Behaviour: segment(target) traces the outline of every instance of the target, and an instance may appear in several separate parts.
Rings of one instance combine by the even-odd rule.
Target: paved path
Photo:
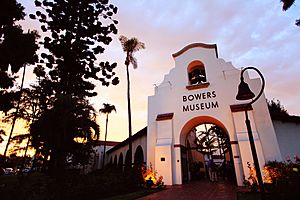
[[[231,184],[226,182],[222,182],[212,183],[208,181],[204,180],[202,181],[197,181],[182,185],[172,186],[164,191],[158,192],[141,198],[138,200],[195,200],[202,200],[200,199],[207,200],[236,200],[237,187]]]

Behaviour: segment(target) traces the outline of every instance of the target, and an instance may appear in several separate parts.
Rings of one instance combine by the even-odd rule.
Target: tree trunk
[[[13,119],[12,125],[10,133],[5,150],[3,156],[5,160],[6,158],[6,156],[8,148],[13,132],[15,124],[17,119],[17,115],[19,111],[19,107],[22,93],[24,81],[26,68],[26,65],[24,65],[23,75],[22,78],[20,90],[20,97],[18,101],[16,109],[14,118]]]
[[[128,140],[129,144],[129,151],[128,149],[129,157],[129,164],[128,168],[129,166],[130,175],[131,177],[132,165],[132,133],[131,116],[131,112],[130,95],[130,85],[129,68],[129,62],[126,66],[127,72],[127,91],[128,107],[128,120],[129,132],[129,136]]]
[[[23,176],[23,171],[25,164],[26,160],[26,156],[28,149],[30,141],[30,135],[28,135],[28,140],[26,145],[25,152],[23,156],[22,162],[20,170],[20,171]]]
[[[106,129],[105,133],[104,146],[103,155],[102,166],[102,170],[104,167],[105,161],[106,147],[107,136],[108,122],[108,114],[107,112],[106,121]]]

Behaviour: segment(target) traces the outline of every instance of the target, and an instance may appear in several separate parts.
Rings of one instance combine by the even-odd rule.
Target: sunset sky
[[[118,68],[116,72],[121,81],[118,86],[102,87],[100,82],[96,89],[98,96],[90,100],[98,111],[102,106],[102,102],[116,105],[117,113],[112,113],[109,118],[108,140],[122,141],[128,136],[126,86],[125,69],[124,63],[125,55],[118,40],[118,36],[136,37],[146,45],[146,49],[135,54],[138,61],[138,66],[136,70],[131,69],[132,124],[134,133],[147,125],[147,97],[154,94],[154,84],[158,84],[162,81],[164,76],[174,65],[172,54],[189,44],[199,42],[213,44],[217,44],[219,57],[227,61],[231,61],[236,68],[248,66],[255,66],[262,72],[266,80],[265,94],[268,99],[279,99],[291,115],[300,115],[300,108],[299,104],[300,94],[299,90],[300,84],[300,28],[294,25],[296,19],[300,18],[300,0],[286,12],[282,11],[280,0],[257,0],[251,1],[229,0],[224,1],[216,0],[205,1],[193,0],[114,0],[110,2],[118,7],[118,14],[114,17],[119,21],[118,28],[118,35],[114,36],[114,40],[106,49],[105,53],[100,57],[99,61],[106,60],[118,63]],[[28,14],[34,11],[33,0],[19,0],[26,8],[25,12]],[[25,30],[39,27],[37,23],[27,18],[26,22],[22,23]],[[98,120],[101,127],[101,139],[104,139],[105,115],[99,115]],[[34,77],[29,71],[26,77],[27,84],[33,81]]]

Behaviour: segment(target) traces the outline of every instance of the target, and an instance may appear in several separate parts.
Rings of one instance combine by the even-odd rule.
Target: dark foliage
[[[22,26],[16,25],[16,21],[23,20],[25,15],[24,11],[24,7],[15,0],[2,0],[0,3],[0,111],[7,113],[10,109],[14,107],[16,101],[20,96],[14,92],[9,90],[8,89],[13,87],[16,76],[14,74],[18,72],[21,68],[28,64],[33,64],[37,61],[37,57],[35,53],[38,48],[36,41],[38,35],[36,31],[28,31],[27,33],[23,33]],[[11,73],[9,73],[9,65],[10,69]]]
[[[293,4],[294,6],[295,0],[281,0],[282,4],[283,2],[282,9],[283,11],[287,11]],[[297,26],[300,26],[300,19],[297,19],[295,22],[296,27]]]
[[[300,26],[300,19],[297,19],[295,23],[295,25]]]
[[[299,188],[300,186],[300,172],[299,174],[300,165],[295,163],[292,163],[290,160],[288,163],[275,161],[268,161],[265,166],[265,170],[269,170],[269,175],[273,183],[265,184],[266,192],[266,199],[278,200],[293,199],[298,199],[300,194]]]
[[[271,116],[289,116],[288,112],[287,111],[284,107],[285,106],[281,105],[280,101],[278,100],[275,101],[274,99],[269,101],[267,101],[268,105],[268,108]]]
[[[118,12],[116,7],[107,1],[91,0],[87,1],[57,0],[52,1],[44,0],[42,1],[36,0],[35,4],[38,10],[33,14],[29,15],[31,19],[38,20],[41,24],[41,28],[46,35],[41,43],[46,50],[40,55],[39,62],[44,64],[35,68],[34,72],[37,76],[38,80],[38,85],[33,88],[34,98],[27,98],[29,105],[38,104],[38,109],[34,112],[32,108],[31,114],[36,113],[34,118],[26,113],[27,108],[22,109],[24,116],[28,116],[32,121],[30,126],[30,130],[32,146],[37,150],[37,157],[42,157],[50,170],[53,174],[57,175],[64,171],[68,165],[73,166],[77,164],[83,165],[89,163],[89,159],[93,152],[92,147],[99,133],[99,128],[95,120],[95,111],[89,103],[88,98],[98,95],[94,91],[95,85],[90,80],[95,80],[101,82],[103,86],[115,85],[119,83],[119,79],[115,75],[114,70],[118,64],[105,61],[96,64],[96,56],[104,52],[104,46],[109,44],[112,40],[111,35],[118,33],[115,26],[118,22],[111,17]],[[46,160],[50,157],[49,164]],[[28,97],[33,94],[27,93]]]
[[[24,11],[24,7],[15,0],[4,0],[0,2],[0,111],[4,112],[6,116],[11,109],[15,113],[10,113],[10,117],[13,119],[11,129],[6,147],[4,151],[4,157],[5,157],[10,143],[18,112],[21,95],[23,86],[25,73],[26,69],[26,65],[30,64],[34,64],[37,60],[36,52],[39,46],[36,44],[36,40],[39,36],[36,31],[30,31],[29,29],[27,33],[23,33],[22,27],[20,25],[16,25],[16,21],[23,20],[25,15]],[[22,67],[24,68],[22,80],[20,88],[18,92],[15,91],[13,87],[15,84],[16,74]]]
[[[47,154],[41,155],[45,156],[50,153],[50,167],[57,168],[61,170],[65,168],[67,163],[66,158],[69,154],[72,158],[69,164],[78,164],[79,161],[82,164],[87,164],[89,160],[89,156],[92,151],[93,139],[94,139],[93,135],[98,135],[99,130],[98,126],[93,118],[93,108],[88,103],[88,101],[80,100],[73,98],[66,98],[62,95],[54,104],[53,108],[49,109],[42,113],[38,120],[34,121],[30,127],[30,133],[33,135],[32,144],[35,149],[42,149]],[[76,137],[83,139],[83,144],[75,141]]]
[[[48,200],[73,199],[73,200],[90,199],[104,199],[117,194],[120,195],[132,192],[138,190],[137,186],[132,185],[130,181],[121,173],[117,173],[110,170],[106,170],[87,175],[80,175],[70,172],[66,173],[60,177],[55,177],[55,178],[35,173],[28,176],[19,177],[17,176],[0,176],[0,186],[1,200]]]
[[[295,0],[281,0],[281,1],[283,4],[282,8],[284,12],[285,11],[287,10],[294,4]]]
[[[115,26],[118,22],[111,17],[117,12],[117,7],[105,1],[94,0],[86,1],[70,1],[72,0],[62,1],[58,0],[52,1],[39,1],[35,0],[35,5],[41,9],[30,15],[30,18],[39,20],[41,24],[41,29],[50,34],[44,38],[42,45],[50,52],[41,54],[40,62],[45,64],[50,70],[49,74],[57,93],[65,93],[76,96],[81,95],[92,97],[97,93],[91,92],[96,86],[87,80],[91,78],[102,82],[102,85],[108,86],[111,82],[114,86],[119,82],[113,70],[117,65],[116,63],[102,62],[98,65],[95,63],[97,55],[103,53],[104,49],[103,45],[108,45],[112,40],[110,34],[116,34],[117,30]]]
[[[4,141],[3,136],[7,135],[6,134],[4,130],[2,129],[0,129],[0,143]]]

